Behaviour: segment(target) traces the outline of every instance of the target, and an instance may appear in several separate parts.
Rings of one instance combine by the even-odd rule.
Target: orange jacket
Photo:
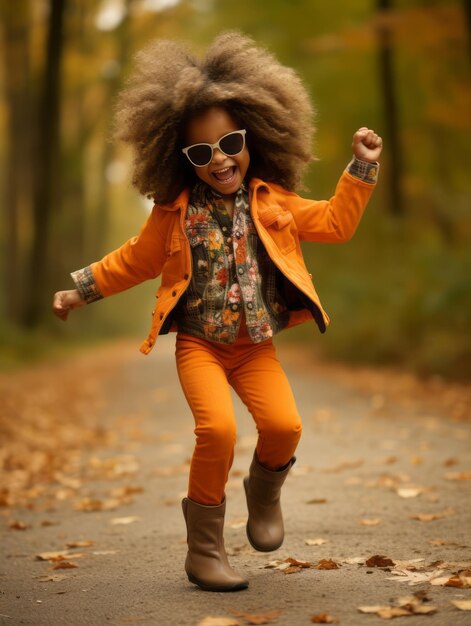
[[[314,318],[323,333],[330,320],[323,309],[302,255],[300,240],[319,242],[340,242],[349,240],[355,231],[375,185],[361,180],[345,171],[338,182],[334,196],[329,200],[319,201],[304,199],[274,183],[266,183],[256,177],[250,181],[249,189],[251,213],[260,238],[272,260],[283,274],[305,297],[306,308],[291,312],[289,327]],[[188,286],[192,270],[192,260],[190,246],[185,234],[184,224],[190,191],[185,189],[172,204],[154,206],[139,235],[129,240],[119,248],[90,266],[100,294],[106,297],[127,289],[144,281],[161,275],[161,284],[156,294],[157,300],[149,333],[140,349],[145,355],[150,352],[158,336],[176,328],[170,314]]]

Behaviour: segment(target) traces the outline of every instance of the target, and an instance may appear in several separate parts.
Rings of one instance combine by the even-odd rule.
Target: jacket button
[[[175,290],[173,291],[172,292],[172,296],[176,296],[177,292]]]
[[[155,308],[152,312],[152,316],[156,315],[155,314]]]
[[[187,274],[184,274],[184,279],[187,280],[189,278],[189,274],[185,273]]]
[[[160,320],[162,320],[164,316],[163,312],[161,312],[159,316]]]

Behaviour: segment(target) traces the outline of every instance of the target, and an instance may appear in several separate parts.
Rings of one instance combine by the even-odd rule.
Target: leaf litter
[[[362,606],[357,609],[362,613],[366,613],[375,614],[384,619],[391,619],[397,617],[432,614],[438,610],[435,606],[426,604],[428,600],[424,594],[421,593],[398,598],[393,604],[385,605]]]

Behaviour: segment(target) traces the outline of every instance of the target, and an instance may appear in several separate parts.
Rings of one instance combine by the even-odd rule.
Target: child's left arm
[[[318,201],[305,199],[295,194],[288,194],[287,207],[292,214],[295,221],[300,239],[318,242],[341,242],[349,240],[353,235],[359,223],[376,183],[379,166],[378,159],[382,150],[382,138],[372,130],[366,127],[362,127],[354,133],[352,142],[353,158],[340,178],[336,187],[334,196],[327,200]]]

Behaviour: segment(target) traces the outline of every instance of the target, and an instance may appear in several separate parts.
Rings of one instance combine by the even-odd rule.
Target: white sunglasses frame
[[[239,130],[232,131],[222,136],[217,142],[213,144],[202,142],[197,143],[186,147],[182,149],[182,151],[194,167],[206,167],[212,161],[214,153],[215,148],[219,149],[223,154],[229,157],[236,156],[241,153],[244,149],[246,144],[246,129],[237,129]],[[243,143],[240,151],[234,154],[228,154],[223,151],[219,145],[222,140],[226,137],[236,133],[242,134],[243,139]],[[189,156],[188,152],[191,148],[202,145],[207,146],[211,149],[211,156],[208,162],[203,165],[198,165],[193,162]]]

